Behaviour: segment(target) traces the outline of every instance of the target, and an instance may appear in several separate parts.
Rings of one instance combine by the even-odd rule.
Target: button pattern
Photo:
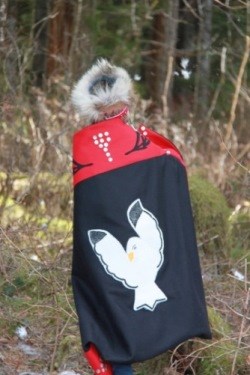
[[[106,156],[108,161],[111,162],[113,161],[113,158],[110,152],[109,148],[111,140],[110,133],[107,131],[103,132],[105,133],[99,133],[93,136],[93,141],[95,145],[101,149],[102,149]]]

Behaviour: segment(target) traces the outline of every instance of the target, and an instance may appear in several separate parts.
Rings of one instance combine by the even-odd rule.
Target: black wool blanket
[[[75,302],[78,316],[83,348],[87,348],[91,342],[96,346],[105,360],[120,363],[131,363],[148,359],[176,346],[186,340],[194,337],[211,338],[204,295],[185,166],[181,154],[170,141],[149,129],[142,126],[138,132],[127,124],[119,116],[84,128],[76,133],[73,140],[74,178],[74,238],[72,279]]]

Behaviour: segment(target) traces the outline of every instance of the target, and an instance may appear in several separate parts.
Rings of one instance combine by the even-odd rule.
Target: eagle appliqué
[[[144,150],[149,146],[150,142],[150,140],[144,135],[138,132],[136,132],[136,140],[133,148],[125,153],[125,155],[128,155],[134,152]]]
[[[127,213],[128,220],[137,235],[128,239],[125,250],[120,242],[112,234],[105,230],[101,229],[92,229],[88,231],[88,236],[90,243],[106,272],[116,280],[120,281],[126,288],[133,289],[135,293],[133,310],[136,311],[143,309],[153,311],[158,304],[167,301],[167,297],[155,282],[158,273],[164,261],[164,242],[162,233],[158,221],[154,215],[143,207],[140,199],[136,199],[128,208]]]
[[[80,170],[86,167],[92,166],[94,164],[92,163],[82,164],[78,162],[75,160],[73,160],[73,174],[75,174]]]

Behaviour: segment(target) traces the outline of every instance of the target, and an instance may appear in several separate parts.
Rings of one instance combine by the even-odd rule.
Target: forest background
[[[135,125],[142,122],[171,139],[183,153],[188,169],[190,189],[210,321],[213,332],[212,341],[192,340],[152,360],[135,365],[136,375],[218,375],[250,374],[249,297],[249,264],[250,260],[249,233],[250,213],[249,190],[249,167],[250,145],[249,141],[250,95],[250,2],[246,0],[158,0],[93,0],[0,0],[0,80],[1,84],[0,153],[0,375],[76,373],[92,374],[82,357],[80,341],[70,282],[72,246],[72,223],[71,144],[72,134],[83,125],[71,106],[69,98],[74,83],[98,57],[105,57],[128,70],[134,82],[135,90],[131,120]]]

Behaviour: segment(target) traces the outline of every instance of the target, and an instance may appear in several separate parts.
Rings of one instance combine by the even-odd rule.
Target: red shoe
[[[97,375],[113,375],[113,373],[111,365],[107,362],[102,359],[94,344],[90,344],[90,346],[88,350],[83,352],[84,357],[86,358],[89,364],[92,368],[94,370],[94,374]]]

